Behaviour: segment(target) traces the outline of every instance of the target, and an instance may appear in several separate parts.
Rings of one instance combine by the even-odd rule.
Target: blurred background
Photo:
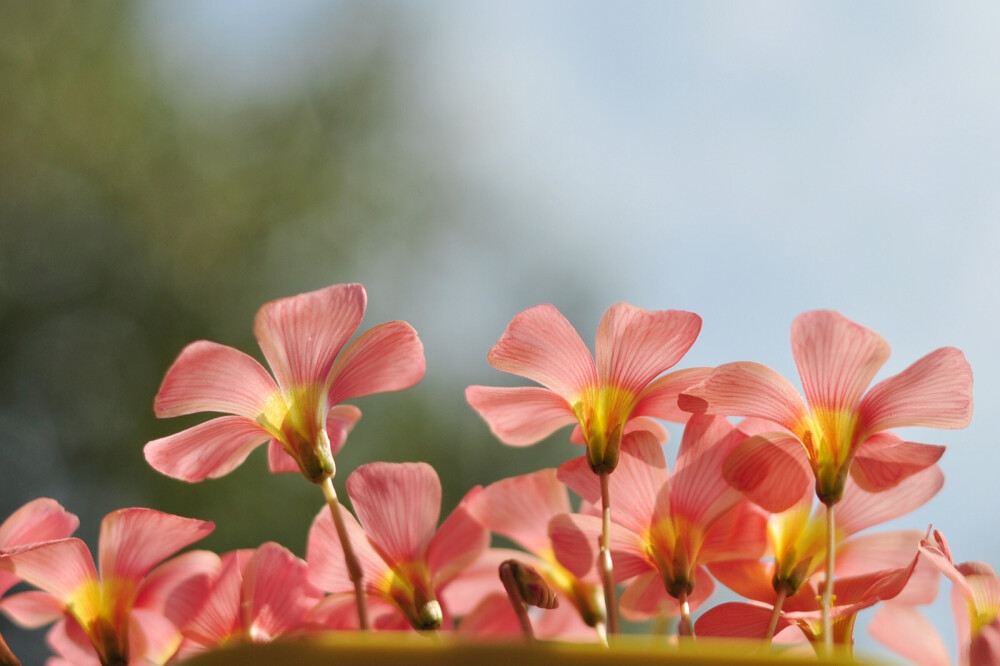
[[[370,297],[364,328],[395,318],[413,323],[427,347],[428,376],[410,391],[358,400],[364,415],[338,459],[340,493],[349,471],[363,462],[425,460],[442,476],[446,512],[474,485],[556,464],[578,454],[563,431],[539,446],[515,450],[496,442],[462,396],[467,384],[524,384],[489,368],[485,355],[515,313],[539,302],[553,302],[590,342],[603,311],[614,302],[697,311],[704,331],[682,366],[756,359],[798,382],[788,340],[789,322],[803,310],[831,307],[886,337],[894,352],[879,378],[894,374],[939,345],[963,348],[975,372],[977,415],[965,431],[904,431],[907,438],[950,446],[941,464],[948,479],[938,498],[893,526],[942,529],[958,559],[1000,563],[997,504],[1000,296],[1000,47],[997,4],[944,7],[934,3],[609,3],[139,1],[128,4],[0,1],[0,518],[37,496],[52,496],[81,517],[79,535],[94,547],[102,515],[122,506],[147,506],[218,523],[204,547],[222,550],[277,540],[300,555],[322,496],[298,475],[268,475],[263,448],[224,479],[191,485],[163,477],[144,464],[143,444],[204,420],[204,416],[157,421],[151,404],[164,372],[185,344],[205,337],[261,356],[250,329],[257,307],[268,300],[340,282],[363,282]],[[41,662],[43,634],[20,632],[2,618],[0,630],[26,663]],[[946,604],[937,604],[932,619],[950,642],[955,630]],[[858,628],[860,645],[878,651]]]

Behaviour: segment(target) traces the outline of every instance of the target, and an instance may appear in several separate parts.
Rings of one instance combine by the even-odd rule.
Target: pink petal
[[[663,580],[658,571],[650,570],[632,579],[626,586],[621,594],[619,601],[619,609],[622,617],[627,620],[635,622],[640,622],[656,617],[673,617],[679,615],[679,606],[678,601],[667,593]]]
[[[749,362],[738,362],[718,366],[707,379],[681,393],[678,399],[678,405],[682,410],[690,412],[763,418],[794,431],[807,415],[806,407],[798,393],[790,383],[774,370],[761,364]]]
[[[598,546],[601,536],[601,518],[577,514],[560,514],[551,520],[549,530],[554,552],[559,562],[568,570],[579,578],[583,578],[595,568],[599,550]],[[646,559],[646,542],[637,535],[619,525],[613,523],[611,527],[610,542],[614,579],[618,582],[624,581],[647,571],[653,567]]]
[[[701,318],[693,313],[675,310],[651,311],[620,302],[607,310],[598,327],[595,348],[599,381],[603,385],[624,388],[637,395],[653,380],[678,362],[694,343],[701,329]]]
[[[279,544],[269,542],[260,546],[254,553],[243,573],[243,582],[241,596],[242,625],[254,641],[265,642],[302,625],[307,614],[323,595],[307,581],[307,564]]]
[[[268,444],[268,469],[273,473],[293,473],[301,471],[299,465],[292,456],[288,454],[283,444],[277,440],[271,439]]]
[[[349,576],[344,557],[343,548],[335,528],[329,508],[325,506],[320,509],[310,529],[307,546],[306,557],[309,567],[309,581],[318,588],[331,593],[353,592],[354,586]],[[341,507],[342,516],[348,536],[358,560],[366,584],[371,585],[389,571],[387,564],[375,551],[370,544],[363,530],[352,515]]]
[[[162,418],[202,412],[219,412],[238,415],[255,420],[265,409],[268,401],[277,390],[274,380],[255,359],[234,348],[208,341],[197,341],[186,346],[168,370],[154,401],[154,410],[157,416]]]
[[[28,592],[17,593],[0,600],[0,609],[15,623],[22,627],[33,629],[47,625],[63,617],[66,612],[66,606],[64,602],[50,593],[41,591],[26,591]]]
[[[653,435],[645,431],[635,431],[623,439],[619,464],[609,478],[609,496],[612,520],[640,534],[650,527],[658,495],[667,483],[668,475],[662,448]],[[590,469],[585,457],[579,457],[561,465],[556,477],[585,500],[601,506],[600,477]]]
[[[147,461],[154,469],[170,477],[192,482],[224,476],[241,464],[252,451],[270,437],[269,433],[254,422],[241,416],[222,416],[169,436],[148,442],[144,448],[144,454]]]
[[[496,593],[503,593],[503,586],[500,580],[498,570],[501,563],[506,560],[515,559],[537,568],[545,566],[544,562],[531,556],[512,549],[500,548],[488,548],[473,562],[467,566],[443,588],[436,589],[437,595],[443,607],[455,615],[462,616],[471,612],[481,598]]]
[[[732,426],[724,416],[693,415],[685,428],[671,483],[670,497],[671,511],[676,516],[682,516],[694,524],[698,524],[706,527],[724,512],[743,499],[742,494],[728,484],[722,473],[723,463],[732,451],[746,439],[746,435]]]
[[[576,422],[576,417],[564,399],[550,390],[539,387],[499,387],[469,386],[466,390],[466,398],[469,403],[489,425],[494,435],[504,443],[513,446],[524,446],[536,443],[566,425]]]
[[[154,566],[178,551],[210,534],[215,528],[214,523],[165,513],[151,509],[139,508],[128,508],[109,513],[102,521],[99,542],[99,561],[102,578],[116,577],[125,580],[137,581],[146,576]]]
[[[523,640],[522,628],[507,596],[501,592],[495,592],[482,598],[478,604],[463,618],[458,630],[460,634],[491,640],[499,640],[506,639]]]
[[[234,551],[226,554],[221,558],[219,571],[210,590],[205,596],[200,608],[184,629],[186,639],[180,656],[186,657],[218,645],[233,636],[239,635],[242,631],[240,611],[241,607],[240,593],[243,579],[242,572],[249,560],[252,551]]]
[[[838,544],[835,556],[836,576],[841,577],[857,576],[887,569],[893,569],[908,565],[916,553],[923,535],[919,530],[899,530],[855,536]]]
[[[336,455],[343,446],[348,435],[361,416],[361,410],[351,405],[335,405],[327,412],[326,427],[332,455]]]
[[[708,564],[708,569],[717,580],[729,589],[746,598],[773,605],[778,600],[772,584],[772,578],[774,574],[774,562],[764,562],[754,559],[752,560],[737,560],[721,561]]]
[[[706,526],[705,540],[702,545],[698,561],[705,563],[726,559],[739,559],[759,557],[763,555],[767,547],[767,515],[749,502],[742,501],[723,513],[714,523]]]
[[[525,310],[512,319],[500,339],[489,352],[488,361],[496,369],[530,379],[539,383],[565,398],[571,400],[586,388],[597,385],[597,371],[590,352],[574,328],[553,305],[543,304]]]
[[[963,428],[971,421],[973,405],[971,368],[960,350],[948,347],[938,349],[921,358],[902,372],[879,383],[866,394],[859,407],[858,432],[868,434],[906,426],[945,428]]]
[[[254,333],[280,386],[284,389],[326,382],[337,355],[351,336],[359,327],[365,311],[367,296],[361,284],[339,284],[315,291],[272,301],[261,307],[255,319]]]
[[[853,411],[877,372],[889,357],[889,346],[881,336],[853,322],[836,312],[827,309],[800,314],[793,322],[791,335],[793,355],[801,378],[806,399],[811,407],[840,411]]]
[[[691,414],[683,410],[678,406],[678,399],[681,392],[705,380],[714,369],[706,367],[696,367],[676,371],[668,373],[652,381],[642,392],[635,407],[632,412],[633,417],[642,416],[648,416],[679,423],[686,423]]]
[[[736,602],[726,602],[718,605],[708,610],[699,617],[695,625],[695,635],[703,637],[761,639],[766,636],[773,609],[768,607]],[[782,615],[777,622],[776,633],[792,625],[792,623]]]
[[[844,534],[852,534],[873,526],[905,515],[926,503],[940,490],[944,482],[943,474],[937,465],[911,475],[893,487],[879,492],[868,492],[848,479],[843,499],[836,505],[835,514],[837,528]]]
[[[557,478],[556,469],[544,469],[537,472],[501,480],[489,485],[469,503],[469,511],[491,531],[510,539],[530,552],[539,553],[549,549],[548,527],[549,519],[558,514],[571,512],[567,489]]]
[[[97,573],[89,550],[82,540],[74,538],[68,538],[20,547],[0,554],[0,567],[36,587],[50,593],[63,601],[68,600],[81,585],[97,579]]]
[[[214,552],[202,550],[188,552],[171,559],[156,567],[144,580],[132,608],[148,609],[164,616],[177,626],[182,627],[198,612],[212,587],[221,568],[221,560]]]
[[[351,398],[405,389],[415,385],[423,378],[426,368],[423,346],[412,326],[403,321],[393,321],[376,326],[365,332],[352,342],[337,359],[330,373],[328,404],[334,405]]]
[[[389,564],[423,561],[427,547],[435,531],[441,504],[441,486],[436,472],[426,463],[389,463],[377,462],[363,465],[354,471],[347,480],[347,490],[359,519],[374,547]]]
[[[472,516],[468,506],[475,501],[477,495],[481,494],[482,489],[477,487],[471,491],[441,525],[429,543],[426,555],[426,561],[435,589],[445,586],[481,555],[489,546],[490,534],[486,527]]]
[[[893,433],[881,432],[870,437],[858,448],[850,469],[851,476],[858,485],[868,491],[877,492],[893,487],[904,479],[936,463],[944,453],[945,447],[904,441]]]
[[[969,659],[971,664],[995,664],[1000,663],[1000,618],[995,618],[990,622],[980,627],[979,632],[972,638],[969,649]]]
[[[751,501],[771,512],[782,512],[794,505],[807,493],[812,493],[813,475],[801,443],[796,439],[782,433],[769,433],[750,437],[732,451],[722,466],[722,472],[728,483],[741,492]]]
[[[55,500],[48,498],[39,498],[25,504],[10,515],[0,526],[0,551],[34,543],[65,538],[70,536],[78,526],[80,520],[73,514],[68,512]]]
[[[51,649],[62,658],[62,662],[57,659],[51,659],[47,662],[47,666],[52,666],[56,664],[70,666],[101,666],[101,663],[92,645],[89,637],[73,616],[68,616],[65,620],[57,623],[47,634],[46,641]]]
[[[160,614],[146,609],[138,608],[133,608],[130,613],[129,634],[129,650],[131,654],[131,662],[139,663],[162,664],[167,662],[176,652],[183,638],[178,628],[169,620]]]
[[[933,625],[909,605],[898,603],[886,603],[879,606],[868,625],[869,632],[878,641],[900,656],[919,666],[951,666],[947,648]]]

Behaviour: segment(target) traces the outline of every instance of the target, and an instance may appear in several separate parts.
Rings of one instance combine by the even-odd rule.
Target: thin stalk
[[[348,534],[341,512],[341,508],[331,477],[326,477],[321,484],[327,503],[330,509],[335,527],[343,550],[350,579],[354,585],[360,630],[366,630],[370,628],[369,624],[365,591],[362,571]]]
[[[832,617],[831,613],[833,597],[835,550],[836,543],[835,534],[834,508],[832,503],[827,508],[827,552],[825,573],[826,577],[822,597],[822,626],[824,647],[826,656],[833,656],[833,640]]]
[[[602,505],[602,533],[600,545],[600,558],[607,618],[607,628],[610,635],[619,634],[619,624],[615,586],[613,576],[613,566],[610,548],[610,529],[611,531],[609,488],[609,472],[603,471],[598,474],[600,478]]]
[[[21,666],[21,663],[9,648],[2,635],[0,635],[0,666]]]
[[[686,592],[682,591],[678,600],[680,608],[680,618],[678,626],[678,635],[681,637],[693,637],[694,634],[691,619],[690,607]]]
[[[778,592],[778,596],[775,602],[765,638],[765,640],[768,644],[772,641],[777,625],[783,605],[783,603],[787,595],[787,591],[783,586]]]
[[[515,613],[519,621],[526,640],[529,644],[534,643],[535,639],[523,596],[522,595],[512,567],[507,561],[499,566],[499,574]]]

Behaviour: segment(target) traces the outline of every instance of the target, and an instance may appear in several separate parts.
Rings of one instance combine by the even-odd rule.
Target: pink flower
[[[649,311],[621,302],[608,309],[601,320],[595,341],[596,361],[570,323],[552,305],[539,305],[517,314],[487,356],[494,368],[536,381],[543,387],[467,387],[466,397],[471,406],[486,420],[494,434],[507,445],[522,446],[537,442],[567,424],[578,423],[582,440],[587,445],[587,459],[595,472],[612,471],[617,463],[621,441],[631,420],[645,416],[685,422],[687,416],[676,408],[677,393],[706,375],[709,370],[698,368],[661,375],[683,357],[700,333],[701,319],[696,314],[680,311]]]
[[[678,613],[678,600],[685,598],[694,608],[708,597],[715,587],[703,565],[712,562],[760,557],[765,547],[765,515],[726,483],[722,475],[722,460],[747,437],[721,417],[694,416],[687,424],[673,474],[668,473],[661,446],[650,434],[640,433],[625,443],[618,470],[610,478],[610,490],[616,510],[610,539],[616,580],[632,580],[621,598],[623,616],[638,619]],[[550,528],[558,557],[569,570],[581,576],[596,560],[596,538],[601,532],[600,518],[583,515],[563,515],[554,519]],[[594,503],[599,497],[599,484],[579,458],[561,466],[559,477],[586,500]]]
[[[865,391],[889,354],[889,346],[880,336],[833,311],[823,310],[804,313],[793,321],[791,335],[792,349],[804,390],[805,402],[788,381],[767,366],[747,361],[718,366],[707,379],[681,393],[678,406],[689,412],[758,417],[773,422],[803,446],[813,473],[817,495],[825,504],[834,505],[842,496],[848,471],[861,486],[874,491],[895,485],[906,476],[934,464],[944,448],[878,437],[886,430],[907,426],[962,428],[969,423],[972,413],[972,372],[961,351],[947,346],[930,353],[902,372]],[[790,482],[786,499],[790,505],[798,496],[798,485]],[[798,456],[798,446],[791,449]]]
[[[269,541],[255,550],[234,551],[223,556],[220,571],[200,611],[183,627],[184,641],[176,654],[180,660],[217,646],[242,641],[261,643],[302,630],[308,614],[322,597],[322,593],[308,582],[306,563],[278,544]]]
[[[358,328],[366,307],[366,292],[360,284],[343,284],[266,303],[257,314],[253,331],[274,374],[274,378],[253,358],[230,347],[202,340],[188,345],[169,369],[153,404],[158,417],[169,417],[208,411],[228,414],[167,437],[149,442],[145,448],[146,459],[156,470],[173,477],[193,482],[224,475],[243,462],[253,449],[270,439],[269,461],[272,472],[298,471],[317,484],[335,473],[333,457],[360,416],[358,408],[340,404],[344,400],[376,393],[405,389],[417,383],[426,372],[422,346],[413,328],[405,322],[395,321],[371,328],[344,348],[346,342]]]
[[[183,623],[196,608],[219,558],[210,553],[196,551],[174,559],[153,570],[156,565],[174,553],[210,533],[215,527],[209,522],[184,518],[149,509],[133,508],[111,512],[102,522],[99,544],[100,574],[85,543],[76,538],[65,538],[30,545],[0,554],[1,567],[45,592],[26,592],[6,599],[3,610],[17,622],[34,628],[61,619],[49,636],[59,653],[96,656],[102,664],[125,664],[136,658],[161,664],[172,655],[181,640],[177,623]]]
[[[479,489],[474,489],[441,526],[437,527],[441,503],[441,486],[435,470],[425,463],[370,463],[359,467],[347,479],[347,490],[359,518],[360,525],[347,514],[345,523],[363,572],[367,596],[396,608],[396,618],[401,614],[407,624],[418,629],[437,629],[474,604],[477,599],[447,596],[449,586],[488,548],[489,532],[467,512],[466,503]],[[317,516],[310,531],[306,558],[309,565],[309,579],[316,587],[335,594],[321,605],[333,604],[342,609],[342,600],[336,595],[354,590],[329,510],[324,507]],[[391,615],[374,620],[376,628],[401,628]]]

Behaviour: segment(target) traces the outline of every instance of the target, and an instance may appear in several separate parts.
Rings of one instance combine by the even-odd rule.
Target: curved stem
[[[678,600],[680,608],[680,618],[678,626],[678,635],[681,637],[693,637],[694,633],[691,621],[690,607],[686,592],[682,591]]]
[[[777,626],[783,604],[783,603],[787,595],[787,591],[783,586],[778,592],[778,596],[775,602],[765,638],[765,640],[769,645],[772,640]]]
[[[0,635],[0,666],[21,666],[21,663],[9,648],[2,635]]]
[[[609,472],[603,471],[598,474],[600,478],[602,505],[602,533],[600,545],[600,557],[606,609],[608,633],[612,635],[619,633],[619,624],[615,586],[613,576],[613,566],[610,549],[610,528]]]
[[[364,587],[363,574],[352,545],[344,523],[338,498],[330,477],[326,477],[321,484],[328,505],[330,509],[337,534],[344,552],[345,561],[350,579],[354,585],[360,630],[369,630],[369,626],[366,597]]]
[[[832,656],[833,650],[833,635],[831,611],[833,598],[835,551],[836,542],[835,535],[834,508],[832,503],[827,508],[827,552],[825,573],[826,577],[822,597],[822,626],[824,647],[826,656]]]
[[[499,568],[499,575],[515,613],[519,621],[526,640],[529,644],[534,642],[535,640],[532,628],[527,612],[523,596],[522,595],[513,570],[509,562],[503,562]]]

